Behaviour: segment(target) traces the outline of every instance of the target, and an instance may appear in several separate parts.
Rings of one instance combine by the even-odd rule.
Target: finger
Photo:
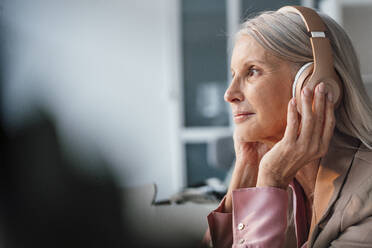
[[[324,154],[328,149],[329,144],[332,137],[336,121],[335,122],[334,105],[333,100],[333,96],[331,92],[327,92],[327,100],[325,106],[325,117],[323,134],[322,139],[322,150]]]
[[[292,98],[289,102],[288,106],[287,119],[287,126],[285,131],[284,138],[285,140],[291,142],[295,142],[297,138],[299,122],[298,119],[298,114],[297,109],[296,98]]]
[[[236,189],[239,188],[240,181],[242,170],[241,165],[240,167],[236,160],[235,162],[235,165],[233,171],[229,186],[228,190],[231,191]]]
[[[321,141],[321,139],[323,132],[324,123],[325,109],[324,111],[325,105],[325,87],[324,83],[320,83],[315,89],[314,104],[315,120],[313,134],[313,141],[314,145],[319,146]]]
[[[311,141],[314,125],[314,118],[312,108],[312,103],[313,93],[309,88],[305,87],[305,88],[302,92],[302,125],[300,134],[299,139],[303,144],[307,144]]]

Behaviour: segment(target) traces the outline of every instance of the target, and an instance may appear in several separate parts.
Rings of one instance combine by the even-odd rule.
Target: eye
[[[260,72],[257,68],[253,67],[251,67],[250,69],[249,67],[248,76],[258,76]]]

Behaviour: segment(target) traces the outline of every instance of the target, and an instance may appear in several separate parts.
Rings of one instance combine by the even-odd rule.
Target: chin
[[[262,127],[249,125],[237,125],[235,130],[236,132],[236,137],[239,137],[239,141],[242,142],[259,142],[269,144],[271,145],[276,143],[280,140],[281,140],[284,134],[285,128],[271,128],[270,126],[266,127]]]
[[[263,137],[259,134],[263,134],[263,130],[260,130],[256,128],[249,127],[242,125],[238,125],[235,130],[236,134],[236,137],[239,137],[239,141],[242,142],[256,142],[261,141]]]

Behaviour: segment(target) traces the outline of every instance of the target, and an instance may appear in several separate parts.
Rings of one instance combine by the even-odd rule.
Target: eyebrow
[[[248,61],[244,61],[244,68],[246,67],[250,64],[258,63],[259,64],[265,64],[265,62],[261,60],[246,60]],[[231,70],[233,70],[232,66],[230,69]]]
[[[268,60],[266,61],[261,60],[257,59],[258,60],[248,60],[244,62],[244,67],[245,67],[249,64],[255,63],[262,64],[263,64],[273,69],[278,68],[279,64],[273,61]]]
[[[249,64],[255,63],[264,64],[268,64],[261,60],[248,60],[244,62],[244,66],[248,65]]]
[[[243,62],[244,64],[244,68],[248,67],[248,65],[257,63],[258,64],[263,64],[269,66],[267,67],[275,68],[275,64],[273,63],[269,63],[262,60],[247,60]],[[233,68],[230,68],[230,70],[233,70]]]

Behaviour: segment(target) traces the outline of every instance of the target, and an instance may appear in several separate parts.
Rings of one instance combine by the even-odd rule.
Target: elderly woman
[[[245,22],[237,35],[231,61],[232,81],[225,94],[225,100],[230,103],[236,126],[234,133],[234,144],[236,155],[236,163],[228,192],[217,209],[208,216],[209,229],[206,234],[204,241],[216,247],[372,247],[372,106],[362,82],[357,58],[350,40],[343,29],[327,15],[319,14],[326,28],[326,38],[330,41],[334,68],[340,80],[341,94],[325,82],[319,81],[314,89],[308,85],[299,90],[300,97],[293,97],[292,88],[296,73],[305,64],[315,60],[308,32],[308,27],[299,14],[291,11],[281,10],[274,12],[265,12],[258,16]]]

